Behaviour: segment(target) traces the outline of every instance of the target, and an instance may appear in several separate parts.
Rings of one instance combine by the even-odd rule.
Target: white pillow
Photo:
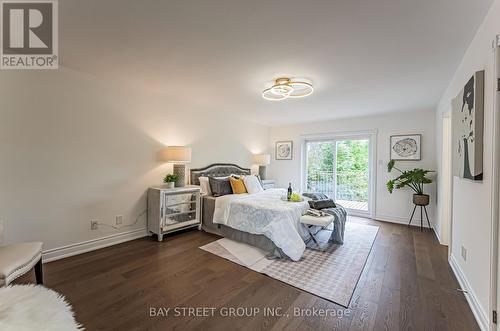
[[[209,178],[207,177],[200,177],[198,178],[199,180],[201,189],[201,193],[209,196],[213,196],[212,195],[211,189],[209,183]]]
[[[243,180],[244,183],[248,193],[251,194],[258,193],[264,191],[262,186],[258,178],[254,175],[250,175],[248,176],[242,176]]]

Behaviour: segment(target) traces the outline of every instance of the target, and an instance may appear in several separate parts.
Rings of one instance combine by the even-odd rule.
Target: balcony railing
[[[361,202],[368,202],[368,186],[369,180],[367,171],[346,171],[337,174],[336,200],[341,200]],[[335,191],[334,172],[316,171],[309,171],[307,178],[307,191],[312,192],[324,193],[325,194],[333,197]]]

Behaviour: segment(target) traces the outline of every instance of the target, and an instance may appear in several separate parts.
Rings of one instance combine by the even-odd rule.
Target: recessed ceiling
[[[267,125],[280,125],[306,121],[351,117],[398,111],[429,110],[434,108],[493,0],[337,0],[313,1],[275,0],[271,1],[199,0],[130,1],[112,0],[60,0],[60,61],[63,66],[108,79],[124,82],[159,93],[188,99],[200,98],[199,111],[215,111],[240,117]],[[271,102],[264,100],[261,94],[267,83],[278,77],[305,77],[314,83],[314,94],[306,98]]]

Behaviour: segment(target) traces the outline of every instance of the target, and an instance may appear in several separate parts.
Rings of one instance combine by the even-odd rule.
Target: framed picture
[[[396,160],[400,161],[405,160],[421,160],[421,134],[410,134],[408,135],[392,135],[390,138],[390,154],[391,160]]]
[[[452,102],[453,159],[453,175],[463,178],[475,181],[479,181],[483,180],[483,143],[484,121],[484,71],[479,71],[472,75],[457,96]]]
[[[293,148],[293,142],[291,141],[279,141],[277,142],[276,143],[276,160],[292,160]]]

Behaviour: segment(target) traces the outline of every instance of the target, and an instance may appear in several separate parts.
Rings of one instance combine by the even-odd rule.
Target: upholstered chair
[[[27,242],[0,246],[0,287],[9,285],[13,280],[21,276],[34,268],[37,284],[43,284],[42,259],[42,242]],[[3,237],[3,225],[0,221],[0,241]]]

